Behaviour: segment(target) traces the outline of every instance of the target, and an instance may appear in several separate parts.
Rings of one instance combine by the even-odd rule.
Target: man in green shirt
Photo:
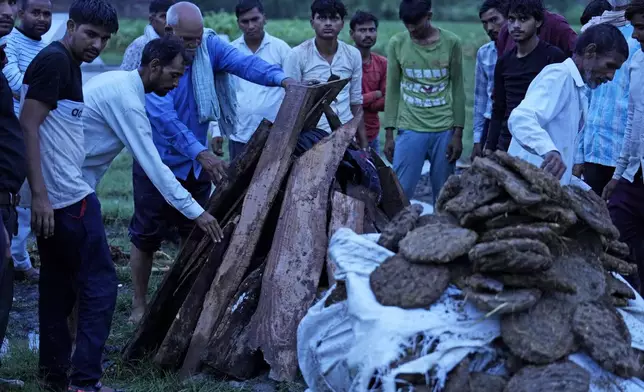
[[[462,135],[465,118],[465,98],[462,61],[462,50],[460,40],[454,33],[431,25],[431,0],[403,0],[398,14],[408,30],[392,37],[388,47],[387,90],[384,121],[386,132],[385,155],[391,162],[407,197],[412,198],[426,158],[430,163],[430,178],[434,201],[447,178],[454,172],[455,164],[462,152]],[[394,141],[394,129],[398,129],[398,139]]]

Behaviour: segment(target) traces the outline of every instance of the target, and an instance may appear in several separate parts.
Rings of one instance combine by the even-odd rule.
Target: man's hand
[[[202,230],[210,236],[214,243],[219,243],[223,238],[223,232],[219,224],[215,218],[205,210],[195,221],[196,225]]]
[[[219,136],[218,136],[211,138],[211,147],[215,155],[221,157],[224,155],[223,150],[223,137]]]
[[[204,150],[197,156],[197,160],[210,175],[213,181],[217,183],[221,182],[222,180],[226,178],[227,174],[226,172],[228,167],[227,163],[222,160],[218,158],[212,153],[206,150]]]
[[[559,152],[554,150],[549,152],[545,155],[544,160],[541,166],[542,169],[551,174],[557,179],[561,179],[563,175],[566,170],[566,166],[562,160],[561,156]]]
[[[455,131],[447,148],[446,156],[449,162],[452,163],[456,162],[460,157],[462,153],[463,148],[462,143],[462,132]]]
[[[602,198],[607,201],[609,200],[616,187],[619,181],[615,179],[611,179],[604,188],[602,194]]]
[[[295,83],[295,81],[293,78],[287,77],[281,82],[281,86],[286,89],[290,85]]]
[[[379,90],[377,90],[376,92],[375,90],[375,95],[376,99],[379,99],[383,97],[383,93]]]
[[[576,164],[573,166],[572,173],[573,175],[579,178],[581,178],[582,175],[584,171],[584,165],[582,164]]]
[[[473,146],[472,152],[470,158],[471,162],[472,161],[477,157],[481,157],[483,154],[482,146],[481,143],[474,143]]]
[[[393,163],[393,160],[395,148],[395,141],[393,137],[387,137],[385,141],[383,152],[385,156],[390,163]]]
[[[0,222],[0,226],[1,224],[4,232],[5,240],[5,253],[4,255],[5,259],[11,259],[12,256],[11,251],[11,246],[8,232],[6,228],[2,222]]]
[[[52,237],[54,234],[55,221],[54,220],[54,212],[50,202],[46,193],[42,196],[32,195],[32,204],[31,208],[32,212],[31,221],[31,227],[36,236],[41,236],[46,239]]]

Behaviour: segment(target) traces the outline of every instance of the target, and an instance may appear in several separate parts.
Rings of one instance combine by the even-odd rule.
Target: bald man
[[[179,2],[168,9],[166,31],[181,38],[186,48],[188,66],[177,87],[164,97],[153,94],[146,94],[146,107],[152,128],[153,139],[164,163],[169,167],[180,182],[203,207],[211,194],[211,180],[219,181],[225,176],[226,164],[207,149],[208,126],[210,121],[217,121],[224,137],[233,133],[235,117],[236,97],[229,73],[259,85],[287,87],[291,82],[279,66],[269,64],[257,56],[245,55],[221,39],[211,30],[204,30],[203,17],[198,7],[188,2]],[[163,238],[170,228],[177,227],[183,244],[194,224],[172,209],[135,160],[133,165],[133,187],[135,210],[129,229],[132,247],[130,260],[134,285],[133,309],[130,320],[138,323],[145,312],[147,290],[154,252],[159,249]]]

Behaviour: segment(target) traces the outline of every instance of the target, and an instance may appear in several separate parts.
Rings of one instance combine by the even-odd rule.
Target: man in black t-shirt
[[[500,57],[495,68],[494,81],[494,100],[491,120],[485,150],[492,151],[499,149],[507,151],[511,141],[511,135],[507,126],[507,121],[513,109],[517,107],[525,97],[528,88],[533,79],[549,64],[560,63],[566,59],[566,55],[558,48],[540,40],[538,36],[538,32],[543,23],[545,11],[541,0],[514,0],[510,3],[507,24],[510,35],[516,43],[516,47]]]
[[[83,139],[83,101],[81,63],[93,61],[105,47],[109,39],[118,29],[118,21],[115,9],[105,0],[75,0],[70,8],[66,34],[61,41],[53,42],[36,56],[26,71],[21,94],[23,103],[20,120],[24,132],[27,155],[28,178],[31,192],[32,230],[36,235],[41,264],[39,291],[40,348],[39,375],[48,389],[55,391],[112,391],[99,383],[102,376],[102,353],[110,331],[117,293],[117,280],[102,221],[100,204],[91,186],[84,181],[81,168],[85,157]],[[67,320],[77,300],[79,305],[74,356],[70,359],[72,346]]]
[[[0,213],[1,219],[0,226],[0,347],[4,339],[13,298],[13,263],[8,253],[11,237],[17,233],[16,207],[18,200],[17,195],[26,175],[25,149],[22,131],[13,109],[13,94],[5,77],[0,71]],[[0,0],[0,38],[8,35],[13,27],[17,9],[15,0]],[[7,62],[3,46],[0,51],[0,69]],[[3,380],[0,380],[0,388]]]

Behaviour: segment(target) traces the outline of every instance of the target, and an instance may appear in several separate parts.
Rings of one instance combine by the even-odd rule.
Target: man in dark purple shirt
[[[546,11],[544,11],[544,18],[543,23],[538,34],[540,40],[548,43],[561,49],[568,57],[572,55],[577,37],[576,33],[570,26],[566,19],[560,15]],[[515,43],[509,35],[507,24],[500,30],[496,44],[499,57],[503,54],[511,50],[515,47]]]

